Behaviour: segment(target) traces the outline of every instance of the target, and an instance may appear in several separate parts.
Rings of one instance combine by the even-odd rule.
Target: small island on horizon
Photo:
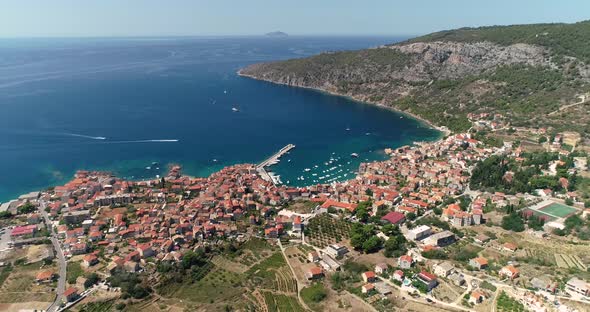
[[[265,34],[266,37],[279,38],[285,38],[289,36],[287,33],[280,31],[273,31],[275,32],[270,32]]]

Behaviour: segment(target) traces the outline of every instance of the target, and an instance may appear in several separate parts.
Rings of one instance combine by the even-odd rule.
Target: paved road
[[[55,300],[47,309],[48,312],[58,311],[59,307],[62,302],[63,294],[65,290],[66,272],[67,264],[56,233],[47,213],[45,210],[46,205],[45,202],[41,201],[40,212],[45,220],[45,222],[50,231],[51,235],[50,239],[55,249],[58,262],[59,272],[59,276],[56,291],[56,296]]]

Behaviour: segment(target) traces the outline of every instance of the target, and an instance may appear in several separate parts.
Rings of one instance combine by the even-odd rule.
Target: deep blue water
[[[237,76],[236,71],[249,63],[306,56],[329,50],[359,49],[396,41],[403,38],[321,38],[294,37],[285,39],[251,38],[56,39],[0,39],[0,202],[23,193],[64,182],[78,169],[98,169],[114,171],[119,176],[137,179],[151,177],[164,172],[168,163],[180,163],[189,175],[204,176],[227,165],[244,162],[259,162],[288,143],[296,144],[296,148],[273,169],[293,185],[311,184],[321,176],[331,174],[320,182],[340,176],[339,180],[350,178],[361,160],[383,159],[383,147],[394,147],[420,140],[433,140],[440,134],[415,120],[387,110],[310,90],[276,85]],[[352,152],[360,154],[359,158],[351,159]],[[338,160],[326,166],[331,157]],[[327,173],[321,172],[332,167],[338,167]],[[234,105],[241,111],[231,112]],[[315,169],[304,173],[305,168]]]

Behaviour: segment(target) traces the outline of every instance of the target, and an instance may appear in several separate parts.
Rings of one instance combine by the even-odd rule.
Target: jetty
[[[287,153],[292,149],[295,148],[295,144],[288,144],[277,152],[257,165],[256,168],[257,171],[264,180],[269,181],[276,185],[282,183],[279,175],[276,175],[268,171],[264,168],[277,164],[282,156]]]

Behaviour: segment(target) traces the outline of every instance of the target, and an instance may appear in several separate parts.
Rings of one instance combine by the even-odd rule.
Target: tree
[[[381,247],[383,242],[382,239],[375,235],[369,238],[362,244],[362,248],[365,253],[370,253],[378,251]]]
[[[570,206],[574,204],[573,199],[570,198],[566,198],[565,200],[565,204]]]
[[[27,214],[35,211],[36,209],[36,207],[34,205],[27,201],[26,203],[21,206],[17,208],[17,213],[20,214]]]
[[[85,290],[91,287],[96,284],[100,280],[99,276],[95,273],[92,273],[87,276],[86,275],[86,280],[84,283]]]
[[[8,211],[3,211],[1,212],[0,213],[0,219],[8,219],[12,217],[12,214]]]
[[[384,255],[387,257],[398,257],[406,253],[407,249],[406,246],[406,242],[407,242],[404,236],[400,234],[395,236],[390,236],[388,240],[384,242]]]
[[[514,212],[502,218],[502,228],[506,230],[511,230],[517,232],[521,232],[525,230],[524,222],[522,217],[517,214],[517,213]]]

